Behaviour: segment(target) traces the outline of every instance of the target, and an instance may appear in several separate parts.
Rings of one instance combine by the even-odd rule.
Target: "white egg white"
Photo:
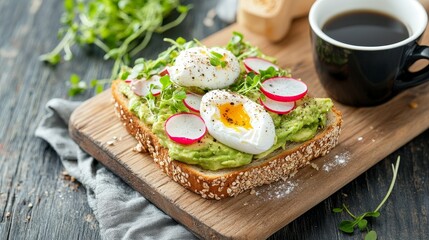
[[[229,51],[225,49],[216,47],[215,48],[195,47],[180,52],[176,59],[174,65],[167,68],[171,81],[180,86],[189,87],[198,87],[204,89],[214,89],[225,88],[234,83],[240,73],[240,65],[238,59]],[[222,61],[226,61],[226,65],[224,67],[218,66],[214,66],[210,63],[211,53],[212,51],[224,56]]]
[[[275,141],[275,129],[273,121],[270,115],[266,112],[262,106],[252,101],[246,97],[226,90],[212,90],[203,96],[200,108],[200,114],[206,124],[208,132],[218,141],[230,147],[243,152],[251,154],[259,154],[271,148]],[[250,118],[251,129],[247,129],[243,127],[234,127],[226,126],[221,120],[221,113],[218,107],[226,103],[237,104],[242,104],[244,110]]]

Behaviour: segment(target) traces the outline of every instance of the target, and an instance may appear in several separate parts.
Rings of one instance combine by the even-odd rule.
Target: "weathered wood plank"
[[[51,69],[45,67],[37,59],[46,43],[53,47],[54,41],[44,42],[34,40],[41,38],[44,31],[50,36],[49,29],[52,29],[51,36],[55,36],[55,32],[58,27],[58,21],[51,21],[47,16],[59,18],[59,12],[54,12],[49,13],[51,9],[60,9],[60,1],[43,2],[39,1],[1,1],[0,17],[1,27],[0,65],[2,70],[0,81],[1,86],[0,93],[1,106],[0,145],[0,239],[44,239],[61,238],[64,232],[70,232],[70,238],[77,239],[79,235],[87,239],[99,239],[98,227],[87,204],[85,190],[81,187],[74,191],[68,186],[69,182],[64,180],[60,174],[63,170],[58,158],[44,142],[34,137],[33,132],[44,113],[43,106],[47,100],[55,96],[65,96],[66,92],[62,82],[51,78]],[[73,226],[69,222],[81,223]]]

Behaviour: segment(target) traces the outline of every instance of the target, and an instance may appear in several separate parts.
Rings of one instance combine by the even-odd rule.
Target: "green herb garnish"
[[[360,231],[366,231],[367,233],[364,240],[373,240],[377,239],[377,234],[375,230],[370,230],[368,226],[368,222],[367,218],[371,217],[376,218],[380,216],[380,212],[379,211],[384,204],[387,200],[391,193],[393,189],[396,179],[400,162],[400,156],[398,156],[397,160],[395,165],[392,164],[393,176],[388,190],[385,196],[379,205],[375,209],[375,210],[358,215],[353,214],[346,206],[347,205],[343,204],[342,208],[333,208],[333,212],[337,213],[346,212],[353,220],[345,220],[341,222],[338,227],[340,231],[347,233],[353,233],[357,227]]]
[[[81,81],[79,76],[75,74],[73,74],[70,76],[69,83],[70,85],[68,93],[71,96],[84,92],[87,88],[87,86],[86,82]]]
[[[214,51],[211,51],[210,54],[210,63],[211,65],[216,67],[219,66],[222,68],[225,68],[227,64],[227,61],[224,60],[225,56],[221,54]]]
[[[231,86],[232,91],[245,95],[253,91],[259,91],[260,88],[262,83],[263,82],[268,79],[273,77],[284,76],[290,76],[290,73],[286,71],[281,69],[277,70],[273,67],[269,67],[268,69],[264,70],[260,70],[259,74],[252,73],[254,72],[249,72],[242,81],[238,81],[238,82]]]
[[[121,65],[129,65],[132,58],[146,47],[150,40],[153,33],[161,33],[180,24],[186,16],[191,6],[184,6],[180,5],[180,0],[64,0],[64,11],[61,21],[63,25],[59,32],[59,36],[62,38],[58,45],[50,52],[40,56],[40,60],[56,65],[60,62],[62,51],[64,60],[71,60],[73,56],[71,49],[73,45],[95,45],[105,52],[105,59],[114,59],[114,64],[110,79],[98,81],[99,80],[92,81],[91,86],[96,88],[96,92],[100,91],[105,83],[117,77]],[[73,77],[73,81],[70,79],[72,90],[69,92],[73,95],[81,92],[88,88],[82,81],[76,82],[77,77]],[[177,18],[171,22],[165,23],[162,21],[175,10],[179,13]]]

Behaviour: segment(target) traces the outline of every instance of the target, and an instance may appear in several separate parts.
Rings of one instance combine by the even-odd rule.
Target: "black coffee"
[[[395,18],[385,14],[373,11],[353,11],[338,15],[332,18],[323,26],[322,31],[329,36],[334,39],[341,42],[353,45],[362,46],[378,46],[387,45],[399,42],[409,37],[409,33],[405,25],[400,21]]]

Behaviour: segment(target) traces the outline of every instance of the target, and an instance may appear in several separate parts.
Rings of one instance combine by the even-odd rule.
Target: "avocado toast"
[[[290,73],[272,64],[262,64],[266,69],[258,68],[251,64],[245,65],[245,60],[259,59],[269,62],[273,60],[264,55],[255,47],[244,41],[240,34],[234,33],[232,40],[225,48],[238,60],[238,69],[221,49],[206,48],[196,41],[187,42],[181,39],[172,42],[172,46],[164,52],[155,60],[140,60],[134,68],[124,69],[119,80],[113,81],[112,90],[117,112],[130,134],[134,136],[165,173],[178,183],[205,198],[218,199],[236,195],[253,187],[287,178],[313,159],[326,154],[337,144],[342,122],[341,113],[335,109],[330,99],[307,97],[306,92],[297,98],[297,94],[277,94],[293,98],[278,103],[293,102],[289,111],[279,113],[279,108],[272,110],[271,105],[265,104],[268,98],[264,93],[262,84],[268,80],[278,78],[283,81],[291,78]],[[192,143],[177,141],[171,135],[165,126],[168,119],[183,112],[191,113],[202,117],[208,131]],[[201,106],[193,108],[186,104],[187,92],[202,96]],[[141,91],[141,81],[152,81],[155,75],[161,84],[150,84],[146,93]],[[189,49],[195,52],[198,47],[201,56],[196,56],[189,53]],[[191,57],[180,62],[183,51]],[[249,105],[248,110],[238,109],[239,114],[233,109]],[[267,121],[259,121],[263,114],[269,116]],[[193,72],[200,74],[196,83]],[[185,73],[181,71],[189,66],[191,70]],[[240,118],[239,125],[232,120]],[[187,135],[179,139],[189,139]],[[224,122],[222,116],[228,116]],[[202,67],[195,66],[202,62]],[[235,72],[227,72],[231,68]],[[222,110],[226,104],[228,109]],[[246,121],[250,124],[246,128]],[[262,123],[258,129],[258,122]]]

